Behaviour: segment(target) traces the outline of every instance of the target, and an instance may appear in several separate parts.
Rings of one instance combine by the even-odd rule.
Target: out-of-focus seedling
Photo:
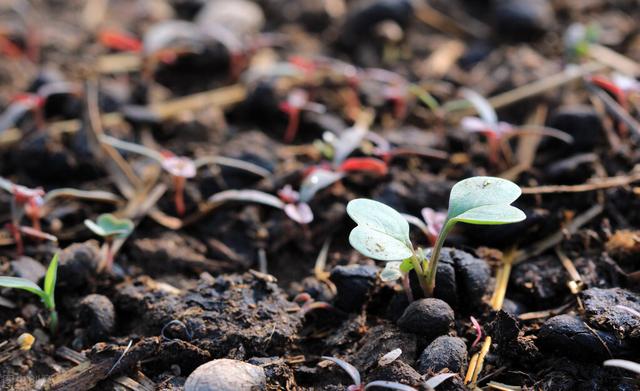
[[[133,232],[134,224],[130,219],[121,219],[111,214],[101,214],[95,222],[87,219],[83,222],[92,232],[104,239],[105,245],[105,255],[97,270],[111,270],[113,263],[113,243],[115,239],[125,239]]]
[[[469,116],[462,118],[460,124],[463,131],[480,133],[486,136],[489,148],[489,160],[493,165],[497,165],[500,160],[502,144],[512,136],[521,136],[529,134],[534,134],[556,138],[568,144],[573,143],[573,138],[566,133],[559,130],[543,126],[531,125],[526,125],[518,126],[501,121],[499,121],[496,112],[486,98],[474,91],[469,89],[463,88],[461,92],[463,96],[477,111],[478,117]]]
[[[480,225],[497,225],[518,222],[527,218],[520,209],[509,205],[520,196],[521,190],[516,184],[504,179],[492,177],[473,177],[458,182],[451,190],[447,216],[428,260],[421,248],[414,249],[409,237],[409,224],[403,216],[393,209],[379,202],[367,199],[352,200],[347,206],[347,212],[358,225],[350,233],[349,240],[352,246],[362,254],[374,259],[388,262],[380,277],[384,280],[392,280],[405,276],[411,270],[415,271],[421,286],[426,296],[432,296],[435,286],[435,275],[441,249],[448,234],[458,222]]]
[[[326,110],[324,105],[310,101],[308,92],[300,88],[295,88],[288,93],[286,101],[280,104],[280,109],[288,115],[288,124],[285,133],[284,140],[287,144],[293,141],[298,131],[300,122],[300,115],[303,110],[310,111],[320,114],[323,114]]]
[[[577,61],[587,56],[591,45],[597,43],[600,33],[600,28],[597,24],[593,23],[586,26],[580,23],[572,23],[566,30],[563,38],[566,54],[570,62]]]
[[[589,81],[598,87],[603,89],[612,95],[621,107],[628,112],[630,109],[630,98],[640,96],[640,81],[628,76],[623,75],[619,73],[613,73],[609,79],[603,76],[593,76],[588,79]],[[618,124],[619,133],[623,136],[628,136],[628,126],[623,122],[621,120]]]
[[[11,219],[10,230],[14,238],[16,245],[18,254],[22,254],[24,250],[24,246],[22,238],[22,233],[38,239],[44,239],[54,241],[58,240],[53,236],[42,232],[41,227],[41,220],[45,214],[46,206],[54,200],[60,198],[70,198],[91,200],[114,203],[118,202],[120,198],[111,193],[103,191],[88,191],[69,188],[62,188],[53,190],[45,193],[42,188],[30,188],[20,185],[15,184],[4,178],[0,177],[0,189],[4,190],[12,195],[11,206]],[[32,228],[26,227],[21,225],[21,221],[24,216],[28,217],[32,224]]]
[[[426,207],[421,210],[422,220],[412,215],[402,214],[407,221],[420,229],[426,236],[431,246],[435,245],[438,236],[443,227],[447,217],[447,213],[438,211],[431,208]]]
[[[373,387],[387,388],[387,389],[403,391],[416,391],[415,387],[408,386],[400,383],[388,381],[375,381],[365,384],[362,381],[361,376],[357,368],[345,361],[334,357],[322,356],[322,359],[331,361],[336,364],[342,369],[351,377],[353,384],[347,387],[347,391],[363,391]]]
[[[27,279],[15,277],[0,276],[0,287],[19,289],[27,291],[37,295],[40,297],[45,307],[49,312],[49,327],[51,332],[56,333],[58,326],[58,315],[56,310],[54,294],[57,276],[58,261],[59,255],[55,254],[49,265],[45,276],[43,289],[33,282]]]
[[[240,160],[226,157],[215,156],[200,158],[195,160],[188,157],[178,156],[169,151],[165,151],[159,152],[145,146],[120,140],[109,136],[104,135],[100,137],[100,141],[119,149],[145,156],[159,163],[163,169],[171,175],[174,183],[174,188],[175,194],[174,201],[177,214],[183,216],[186,210],[185,206],[184,191],[186,180],[195,177],[199,169],[207,165],[216,165],[230,167],[247,171],[264,178],[270,175],[269,171],[257,165]]]

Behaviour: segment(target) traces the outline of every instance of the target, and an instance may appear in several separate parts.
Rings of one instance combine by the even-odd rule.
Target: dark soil
[[[450,1],[368,0],[287,1],[283,0],[209,0],[107,1],[9,0],[0,5],[0,177],[30,188],[98,190],[115,194],[118,201],[59,197],[43,204],[39,223],[57,242],[25,235],[22,254],[11,229],[13,196],[0,188],[0,275],[22,277],[41,285],[51,256],[61,254],[55,294],[60,328],[52,334],[46,324],[48,316],[36,296],[22,291],[0,288],[0,390],[181,390],[196,367],[216,359],[239,360],[264,370],[268,390],[344,390],[353,383],[347,373],[321,356],[341,358],[357,368],[364,382],[387,380],[426,390],[425,381],[443,372],[456,374],[437,390],[491,389],[491,383],[531,390],[638,390],[639,375],[602,364],[612,358],[640,362],[640,178],[638,174],[640,133],[640,6],[633,0],[454,0]],[[364,258],[349,245],[348,236],[354,225],[345,212],[347,202],[359,196],[374,199],[417,217],[424,207],[446,212],[450,188],[458,181],[478,174],[510,178],[525,190],[514,204],[527,214],[525,222],[503,226],[460,225],[448,238],[438,267],[434,297],[425,298],[414,275],[409,278],[410,296],[401,284],[379,280],[383,264]],[[184,184],[185,215],[176,204],[176,181],[149,157],[100,145],[99,134],[196,159],[226,157],[252,164],[258,172],[222,165],[203,166]],[[464,87],[491,98],[501,122],[553,127],[574,139],[571,143],[544,136],[505,136],[494,150],[494,136],[462,129],[460,118],[474,113],[460,97]],[[117,251],[113,269],[98,271],[105,250],[82,222],[106,212],[133,219],[137,227]],[[344,175],[308,200],[314,221],[301,225],[282,211],[287,185],[296,191],[319,167]],[[375,166],[353,171],[332,162],[335,150],[348,147],[348,139],[331,146],[350,126],[359,125],[372,113],[369,136],[348,151],[348,157],[375,159]],[[596,68],[569,81],[505,102],[503,94],[569,70]],[[566,34],[580,23],[599,32],[585,54],[565,47]],[[238,198],[215,204],[206,200],[231,189],[271,195],[269,205]],[[503,304],[492,306],[502,259],[514,259]],[[465,375],[488,335],[492,339],[476,385],[465,385]],[[613,73],[624,73],[637,84],[624,92],[603,88],[597,77],[612,79]],[[430,252],[430,242],[419,229],[411,229],[412,242]],[[25,332],[36,337],[32,348],[20,351],[18,337]],[[389,363],[379,360],[397,348],[402,353]],[[483,334],[478,343],[472,317],[478,321]],[[438,107],[416,96],[428,92]],[[19,225],[31,227],[34,221],[23,215]]]

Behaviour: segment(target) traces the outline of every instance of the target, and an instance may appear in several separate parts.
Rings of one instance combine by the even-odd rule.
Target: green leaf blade
[[[383,261],[396,261],[411,257],[413,254],[411,249],[403,242],[383,232],[370,228],[367,226],[359,225],[350,232],[349,240],[351,245],[362,254],[370,258]]]
[[[19,289],[27,291],[35,294],[43,298],[46,294],[38,285],[31,281],[23,278],[2,276],[0,279],[0,287]]]
[[[52,259],[49,265],[45,276],[44,285],[44,291],[47,296],[49,301],[48,305],[55,307],[55,302],[54,295],[55,287],[57,279],[57,271],[59,260],[59,253],[56,253]]]
[[[510,205],[486,205],[471,209],[455,217],[452,221],[480,225],[498,225],[514,223],[522,221],[526,219],[526,216],[522,210]]]
[[[403,216],[392,208],[382,203],[368,199],[356,199],[349,202],[347,206],[347,213],[359,226],[366,227],[392,237],[401,242],[406,246],[410,245],[409,232],[409,225]],[[396,260],[406,258],[407,256],[400,258],[396,258]]]
[[[91,231],[97,235],[102,237],[107,236],[106,232],[104,229],[94,222],[88,219],[85,219],[84,222],[85,226],[91,230]]]
[[[521,195],[521,189],[515,184],[510,181],[501,178],[481,176],[465,179],[455,184],[451,191],[449,205],[448,219],[454,219],[458,216],[472,209],[483,206],[494,205],[509,205]]]

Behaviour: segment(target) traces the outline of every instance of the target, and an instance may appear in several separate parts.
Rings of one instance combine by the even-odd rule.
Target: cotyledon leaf
[[[349,215],[359,226],[366,227],[372,230],[377,231],[393,238],[405,244],[405,246],[410,246],[409,231],[409,225],[403,216],[392,208],[382,203],[368,199],[356,199],[349,202],[346,209]],[[394,260],[407,258],[406,257],[396,258]]]
[[[350,244],[363,255],[377,260],[386,261],[395,261],[404,259],[412,256],[412,250],[403,242],[385,233],[360,224],[352,230],[349,237]]]
[[[527,218],[523,211],[511,205],[486,205],[471,209],[455,217],[452,221],[483,225],[498,225],[519,222]]]
[[[467,211],[481,206],[490,205],[509,205],[521,195],[521,189],[515,184],[510,181],[501,178],[481,176],[466,179],[459,182],[454,185],[451,191],[449,205],[448,219],[453,219]]]

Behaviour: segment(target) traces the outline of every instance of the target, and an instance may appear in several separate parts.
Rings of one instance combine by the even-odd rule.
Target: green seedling
[[[473,177],[461,181],[454,185],[450,193],[449,208],[446,219],[434,245],[429,260],[420,248],[415,249],[409,238],[409,224],[403,216],[392,208],[379,202],[367,199],[356,199],[347,204],[347,212],[358,225],[350,233],[349,240],[352,246],[362,254],[374,259],[388,262],[380,277],[384,280],[393,280],[407,275],[413,269],[425,294],[429,297],[433,296],[438,259],[446,238],[453,228],[459,222],[478,225],[498,225],[518,222],[527,218],[523,212],[510,204],[520,196],[521,190],[516,184],[504,179],[492,177]]]
[[[20,289],[30,292],[39,296],[44,304],[45,308],[49,311],[49,327],[51,332],[56,333],[58,326],[58,316],[55,305],[54,293],[57,276],[57,272],[59,255],[55,254],[50,263],[47,270],[44,281],[44,287],[40,288],[37,284],[27,279],[15,277],[0,276],[0,287]]]
[[[84,221],[85,225],[95,234],[104,238],[106,250],[106,254],[98,269],[100,271],[105,269],[110,271],[112,269],[114,252],[113,251],[113,244],[115,239],[126,239],[132,232],[134,228],[134,223],[129,219],[121,219],[111,214],[101,214],[95,222],[88,219]]]

